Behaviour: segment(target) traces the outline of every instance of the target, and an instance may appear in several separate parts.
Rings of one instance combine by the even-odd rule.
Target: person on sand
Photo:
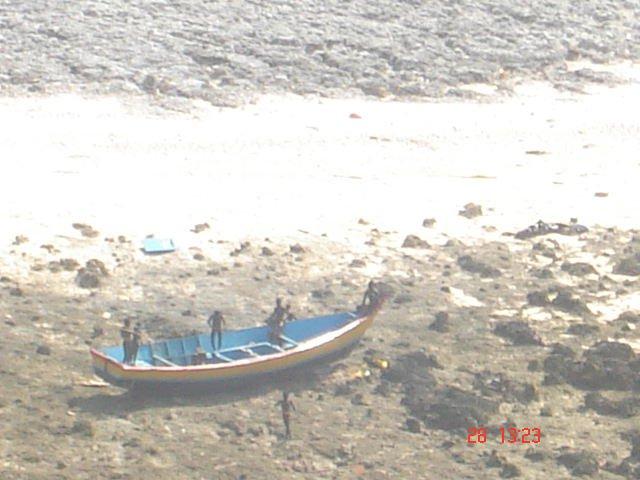
[[[367,289],[365,292],[361,306],[365,307],[374,303],[378,297],[379,292],[377,286],[373,280],[371,280],[368,285]]]
[[[120,330],[120,334],[122,339],[123,351],[124,352],[123,359],[123,363],[129,363],[131,356],[131,351],[133,336],[133,332],[131,328],[131,320],[125,317],[122,328]]]
[[[223,315],[221,311],[217,310],[208,318],[207,322],[211,329],[211,339],[212,349],[217,350],[221,350],[222,340],[222,331],[223,327],[226,323]],[[217,348],[216,345],[216,338],[217,340]]]
[[[290,440],[291,436],[291,430],[290,426],[291,416],[291,410],[296,411],[295,406],[293,402],[289,397],[289,393],[284,391],[282,400],[277,403],[281,406],[283,422],[285,427],[285,438]]]
[[[140,344],[142,340],[142,333],[141,328],[139,323],[137,323],[134,328],[131,342],[130,359],[129,364],[135,365]]]

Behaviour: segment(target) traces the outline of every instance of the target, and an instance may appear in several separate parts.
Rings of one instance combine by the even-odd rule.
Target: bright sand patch
[[[71,222],[88,222],[106,235],[124,234],[137,239],[152,232],[194,244],[188,228],[199,222],[209,222],[216,236],[230,240],[265,237],[293,239],[308,238],[300,229],[357,247],[370,227],[397,231],[398,238],[414,232],[433,242],[447,235],[466,239],[500,237],[501,232],[518,230],[537,220],[564,221],[576,216],[583,225],[637,227],[637,183],[640,178],[640,85],[633,83],[619,87],[592,89],[588,95],[562,93],[539,83],[521,87],[513,98],[483,103],[403,103],[266,97],[256,105],[226,111],[199,104],[193,114],[155,114],[139,99],[61,97],[0,99],[0,157],[4,166],[0,191],[1,253],[7,251],[14,236],[23,233],[39,244],[58,234],[72,234]],[[468,201],[482,205],[486,215],[470,221],[456,214]],[[435,229],[425,229],[420,225],[425,217],[437,218]],[[626,75],[638,79],[637,69],[627,68]],[[481,228],[485,224],[498,227],[493,234]],[[369,220],[371,227],[357,225],[358,218]],[[597,192],[609,193],[605,198],[593,196]]]

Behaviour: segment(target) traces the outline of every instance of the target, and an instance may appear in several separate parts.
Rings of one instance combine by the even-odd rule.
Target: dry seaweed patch
[[[191,475],[238,479],[239,475],[302,478],[347,478],[360,472],[367,478],[397,478],[428,471],[444,478],[460,478],[486,468],[487,475],[517,475],[526,478],[567,478],[576,470],[592,468],[593,462],[575,457],[582,450],[598,464],[592,478],[633,478],[635,456],[628,459],[629,441],[621,436],[638,416],[636,354],[627,343],[638,339],[638,311],[631,310],[610,321],[593,306],[606,291],[609,304],[626,299],[637,280],[608,275],[606,266],[614,267],[612,255],[605,264],[587,261],[588,254],[601,261],[600,251],[622,251],[628,242],[623,231],[615,235],[597,229],[555,250],[556,259],[546,265],[555,278],[538,278],[536,260],[530,257],[532,241],[431,244],[426,257],[409,255],[390,237],[387,246],[364,245],[360,256],[386,272],[378,276],[392,287],[396,294],[353,355],[313,376],[290,384],[297,402],[293,441],[284,443],[276,402],[280,385],[270,385],[249,393],[198,397],[145,397],[114,389],[81,386],[91,376],[87,346],[118,343],[117,328],[126,315],[138,319],[152,338],[204,329],[204,319],[213,307],[225,310],[232,326],[245,327],[260,321],[277,294],[288,298],[299,315],[349,308],[359,301],[368,275],[349,266],[354,254],[348,246],[324,237],[299,243],[304,251],[290,251],[295,242],[251,240],[232,257],[237,245],[216,242],[210,230],[200,232],[204,262],[179,253],[152,258],[143,256],[133,244],[107,241],[100,256],[85,245],[57,244],[56,258],[74,259],[82,265],[92,258],[103,262],[109,276],[94,290],[78,288],[72,271],[30,270],[32,265],[50,259],[46,250],[13,257],[6,281],[0,283],[1,332],[0,413],[10,446],[2,449],[2,460],[14,478],[35,478],[51,470],[61,478],[81,478],[89,472],[96,478],[151,474],[160,479]],[[503,423],[543,428],[543,443],[533,453],[520,446],[503,446],[496,442],[495,429]],[[466,446],[466,427],[484,423],[495,433],[488,445]],[[580,261],[593,265],[597,274],[563,276],[563,265]],[[465,256],[501,272],[499,276],[486,275],[458,259]],[[391,368],[382,370],[372,365],[371,357],[388,359]],[[21,288],[23,296],[11,295],[11,288]],[[261,255],[265,245],[275,254]],[[499,459],[490,455],[491,449],[498,449]],[[533,310],[545,316],[531,319]],[[112,252],[122,260],[114,263]]]

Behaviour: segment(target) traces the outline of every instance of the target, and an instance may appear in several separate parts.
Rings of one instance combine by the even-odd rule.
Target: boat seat
[[[218,352],[213,352],[212,355],[226,362],[230,362],[233,360],[223,355]]]
[[[254,352],[254,351],[249,348],[240,348],[239,350],[246,353],[250,354],[251,356],[256,357],[259,355]]]
[[[158,361],[167,366],[173,366],[175,367],[180,366],[164,358],[157,355],[153,355],[153,358]]]
[[[284,335],[280,335],[280,339],[292,345],[292,346],[296,346],[299,344],[290,338]]]

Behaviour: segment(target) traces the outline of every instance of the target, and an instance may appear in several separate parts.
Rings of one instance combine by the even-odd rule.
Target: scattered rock
[[[72,433],[79,434],[88,437],[95,437],[95,429],[92,422],[85,420],[81,420],[79,419],[75,421],[71,430]]]
[[[603,198],[608,197],[609,194],[606,192],[595,192],[594,196],[596,197]]]
[[[596,325],[594,325],[583,323],[578,324],[574,324],[568,327],[566,331],[567,334],[579,336],[586,336],[595,335],[599,333],[601,328]]]
[[[408,235],[404,240],[402,244],[402,248],[408,248],[425,249],[430,248],[430,245],[424,240],[415,235]]]
[[[195,253],[193,256],[193,259],[197,261],[203,261],[205,260],[205,256],[203,254],[199,253]]]
[[[431,228],[435,226],[436,220],[437,219],[431,218],[425,218],[422,223],[422,226],[426,228]]]
[[[193,229],[190,230],[194,233],[200,233],[210,228],[210,225],[207,223],[199,223],[201,224],[196,224]]]
[[[92,259],[86,262],[86,266],[78,270],[75,281],[77,285],[83,288],[90,289],[99,288],[102,279],[108,276],[108,272],[104,264],[100,260]]]
[[[494,332],[497,335],[511,340],[514,345],[543,345],[543,342],[536,332],[524,321],[507,321],[509,322],[499,324],[495,327]]]
[[[546,306],[550,304],[550,300],[549,297],[548,292],[544,291],[532,291],[527,294],[527,301],[529,305],[534,306]]]
[[[315,299],[325,299],[330,298],[334,296],[334,294],[332,290],[328,288],[324,288],[326,289],[316,289],[311,291],[311,296]]]
[[[465,255],[458,258],[457,262],[460,267],[464,270],[468,271],[472,273],[478,273],[483,278],[496,278],[501,276],[502,274],[500,270],[481,261],[475,260],[470,255]]]
[[[442,333],[446,333],[450,331],[449,320],[449,313],[442,311],[436,313],[434,321],[430,324],[428,328],[435,331]]]
[[[566,272],[571,275],[576,276],[583,276],[591,274],[597,274],[597,270],[590,264],[585,262],[578,262],[574,263],[566,262],[561,265],[561,270]]]
[[[9,289],[9,294],[12,296],[18,297],[22,297],[25,295],[24,294],[23,290],[19,287],[14,287]]]
[[[595,475],[599,470],[598,461],[594,454],[584,451],[579,451],[575,452],[570,452],[562,454],[557,458],[557,462],[570,470],[572,474],[580,476],[585,475]]]
[[[269,248],[265,246],[266,247],[262,247],[261,251],[261,255],[264,256],[273,256],[274,254],[274,252]]]
[[[28,237],[27,237],[23,235],[17,235],[14,240],[12,244],[17,246],[18,245],[25,243],[29,241]]]
[[[80,223],[73,223],[72,226],[74,229],[79,230],[82,236],[90,238],[94,238],[98,236],[99,232],[89,225]]]
[[[359,268],[366,267],[366,262],[360,259],[355,259],[348,265],[352,268]]]
[[[404,304],[409,303],[413,301],[413,296],[407,293],[399,293],[399,294],[395,296],[394,301],[393,299],[394,304]]]
[[[565,289],[560,289],[551,303],[552,307],[562,311],[580,316],[593,316],[593,312],[588,307],[585,302],[580,299],[575,297],[571,292]]]
[[[407,417],[405,424],[408,431],[414,433],[420,433],[421,431],[421,424],[419,420],[415,418],[411,417],[409,417],[408,419]]]
[[[538,394],[534,386],[529,383],[523,383],[512,380],[508,378],[503,373],[495,373],[488,371],[475,374],[474,383],[474,391],[479,392],[488,397],[494,397],[509,402],[517,402],[527,404],[538,399]]]
[[[634,276],[640,275],[640,252],[623,258],[615,265],[613,269],[613,273],[621,275]]]
[[[47,345],[39,345],[36,350],[36,353],[42,355],[48,356],[51,355],[51,348]]]
[[[290,246],[290,252],[299,254],[301,253],[305,253],[306,250],[298,243],[295,244]]]
[[[640,411],[640,399],[635,397],[629,397],[619,400],[610,399],[597,392],[590,392],[585,397],[584,403],[586,408],[591,409],[602,415],[606,415],[615,416],[623,418],[629,418],[637,415]]]
[[[369,222],[362,218],[361,217],[358,221],[358,224],[363,225],[369,225]]]
[[[484,215],[483,214],[481,206],[473,203],[469,203],[464,206],[464,208],[458,212],[459,215],[469,219]]]

